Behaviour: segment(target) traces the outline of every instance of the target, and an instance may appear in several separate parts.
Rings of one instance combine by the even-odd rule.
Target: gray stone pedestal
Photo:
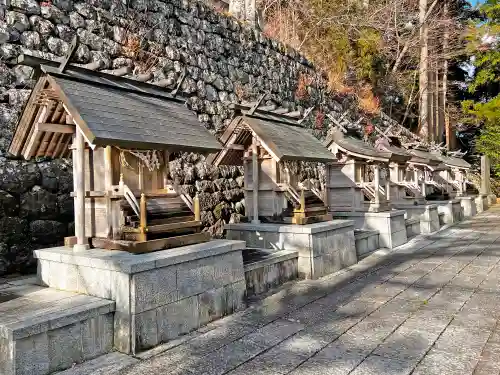
[[[438,213],[444,213],[444,224],[450,224],[457,223],[463,220],[463,214],[462,207],[460,199],[452,199],[454,200],[442,201],[431,201],[438,206]]]
[[[401,205],[403,204],[397,206],[397,208],[406,211],[406,219],[410,219],[419,218],[420,222],[420,233],[425,234],[432,233],[439,230],[440,226],[437,205],[432,204],[416,205]]]
[[[379,247],[394,248],[407,242],[406,226],[405,221],[405,211],[399,210],[390,210],[392,211],[380,212],[330,212],[336,218],[354,220],[355,226],[356,229],[375,230],[379,232]]]
[[[463,212],[463,217],[465,218],[469,218],[474,216],[477,215],[476,198],[475,196],[463,196],[461,197],[457,197],[460,201]]]
[[[258,224],[246,223],[230,224],[226,226],[228,238],[234,240],[245,240],[248,247],[279,250],[288,250],[298,252],[298,270],[300,278],[315,279],[340,270],[357,262],[353,222],[349,220],[335,220],[326,222],[304,225],[268,224],[262,223]]]
[[[495,194],[489,194],[488,197],[488,202],[489,206],[496,204],[496,202],[497,198]]]
[[[489,204],[488,203],[488,196],[485,194],[479,194],[475,199],[476,209],[478,213],[480,213],[488,209]]]
[[[110,251],[98,249],[74,253],[71,248],[64,247],[36,250],[34,255],[38,260],[39,277],[44,284],[57,289],[81,293],[112,300],[116,302],[114,321],[114,345],[117,350],[126,353],[136,353],[176,338],[223,316],[228,315],[245,306],[245,280],[242,253],[245,243],[241,241],[216,240],[205,243],[138,255],[120,251]]]

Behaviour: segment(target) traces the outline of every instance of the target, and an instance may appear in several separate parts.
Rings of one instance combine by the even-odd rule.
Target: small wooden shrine
[[[436,181],[435,176],[441,171],[449,169],[446,165],[443,164],[439,158],[422,148],[418,147],[413,149],[408,150],[412,157],[408,162],[408,166],[406,180],[413,191],[419,191],[421,196],[425,198],[432,194],[443,193],[447,190],[446,186],[441,182]]]
[[[375,147],[378,151],[390,153],[389,166],[389,173],[384,181],[386,188],[386,196],[387,200],[393,203],[404,204],[418,202],[420,197],[420,191],[418,190],[413,191],[411,184],[408,184],[406,180],[407,164],[412,157],[406,150],[402,148],[398,139],[394,137],[382,136],[376,140]]]
[[[169,160],[173,153],[184,151],[206,153],[220,150],[220,144],[198,121],[196,117],[185,105],[184,101],[156,86],[118,76],[96,72],[64,64],[58,68],[40,65],[40,76],[24,109],[9,150],[13,155],[27,159],[38,157],[55,158],[73,157],[75,217],[75,237],[66,238],[66,244],[79,249],[94,247],[141,253],[207,241],[209,236],[201,231],[199,205],[196,198],[183,194],[169,178]]]
[[[438,172],[438,177],[445,185],[449,186],[448,192],[452,198],[464,196],[467,190],[467,172],[471,167],[471,165],[463,159],[449,156],[439,155],[434,155],[448,168],[444,168]]]
[[[246,105],[233,104],[232,109],[236,111],[236,115],[222,136],[223,150],[209,157],[208,161],[215,165],[240,165],[244,167],[244,187],[247,218],[252,218],[252,223],[267,222],[279,222],[305,225],[314,222],[328,221],[333,218],[328,213],[320,187],[299,180],[299,171],[303,162],[324,163],[335,161],[335,157],[305,128],[296,120],[300,113],[287,113],[286,109],[259,107],[262,97],[258,102]]]
[[[386,198],[385,188],[381,186],[380,167],[389,163],[393,154],[385,151],[380,151],[360,140],[353,137],[345,136],[340,129],[333,129],[323,144],[336,156],[337,161],[328,165],[327,176],[327,202],[331,211],[359,211],[378,212],[390,210],[389,203]],[[395,158],[400,157],[394,153]]]

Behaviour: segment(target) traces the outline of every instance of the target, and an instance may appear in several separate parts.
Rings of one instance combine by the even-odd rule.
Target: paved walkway
[[[144,354],[141,359],[118,373],[125,375],[202,375],[277,375],[281,374],[300,375],[433,375],[500,374],[500,324],[497,320],[500,312],[500,207],[495,207],[475,218],[431,236],[418,238],[388,254],[374,254],[348,270],[317,281],[301,282],[265,299],[250,309],[214,323],[200,331]],[[103,373],[112,374],[112,364]]]

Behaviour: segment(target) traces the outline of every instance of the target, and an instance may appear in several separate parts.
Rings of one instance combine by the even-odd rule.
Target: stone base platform
[[[247,297],[250,297],[265,293],[289,281],[298,279],[298,252],[286,250],[276,251],[265,249],[245,249],[243,252]]]
[[[390,210],[392,211],[380,212],[332,212],[333,216],[338,219],[345,219],[354,220],[355,226],[356,229],[371,230],[375,230],[379,232],[379,246],[392,249],[407,242],[406,228],[405,223],[405,211],[399,210]]]
[[[417,217],[415,218],[410,218],[405,220],[407,236],[408,240],[409,239],[418,235],[421,233],[420,220],[421,219]]]
[[[489,194],[488,197],[488,205],[491,206],[497,203],[497,198],[495,194]]]
[[[476,196],[459,196],[461,197],[456,197],[456,199],[460,200],[463,212],[463,217],[465,218],[469,218],[474,216],[477,215]]]
[[[23,285],[13,287],[1,288],[0,293],[0,375],[45,375],[53,372],[70,368],[73,364],[92,359],[112,351],[113,347],[113,314],[115,303],[109,300],[32,285]]]
[[[480,213],[487,210],[489,206],[489,200],[488,195],[484,194],[479,194],[475,199],[476,209],[477,213]]]
[[[400,204],[396,208],[406,211],[406,219],[413,219],[418,218],[420,221],[420,233],[425,234],[433,233],[440,229],[441,226],[439,220],[438,209],[437,205],[433,204],[413,205],[404,205]]]
[[[64,247],[36,250],[34,255],[38,260],[39,277],[44,284],[54,288],[110,299],[116,302],[116,310],[114,318],[114,345],[117,350],[126,353],[136,353],[176,338],[223,316],[231,314],[245,306],[245,280],[242,253],[245,243],[241,241],[216,240],[209,242],[146,254],[137,255],[125,252],[96,249],[80,252],[73,252],[71,248]]]
[[[461,201],[460,199],[452,199],[454,200],[436,201],[432,201],[432,203],[437,205],[438,209],[438,213],[445,213],[443,218],[445,224],[450,224],[457,223],[463,220],[464,215],[463,212]]]
[[[273,251],[286,250],[298,252],[298,272],[300,278],[315,279],[340,270],[357,262],[353,222],[349,220],[335,220],[326,222],[304,225],[271,224],[261,223],[257,224],[251,223],[226,224],[227,234],[228,239],[246,241],[248,247],[275,250]]]
[[[367,256],[374,251],[380,248],[379,243],[379,232],[371,230],[355,230],[355,236],[356,252],[359,260]]]

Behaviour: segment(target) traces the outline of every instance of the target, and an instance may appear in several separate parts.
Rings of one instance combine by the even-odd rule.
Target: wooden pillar
[[[380,184],[380,171],[379,166],[376,162],[374,165],[374,188],[375,200],[375,204],[379,204],[380,202],[379,188]]]
[[[259,218],[258,210],[259,190],[259,180],[258,149],[257,140],[254,136],[252,146],[252,175],[253,179],[252,183],[253,191],[253,218],[252,222],[257,224],[260,223]]]
[[[85,232],[85,141],[81,130],[77,128],[74,138],[73,153],[73,162],[74,188],[75,196],[74,201],[75,205],[74,209],[75,215],[75,235],[77,239],[77,243],[74,246],[74,251],[79,251],[89,249],[88,241]]]
[[[109,195],[111,188],[113,184],[112,157],[112,146],[107,146],[104,150],[104,174],[106,198],[106,209],[107,231],[107,238],[113,238],[113,223],[112,206],[111,199]]]

